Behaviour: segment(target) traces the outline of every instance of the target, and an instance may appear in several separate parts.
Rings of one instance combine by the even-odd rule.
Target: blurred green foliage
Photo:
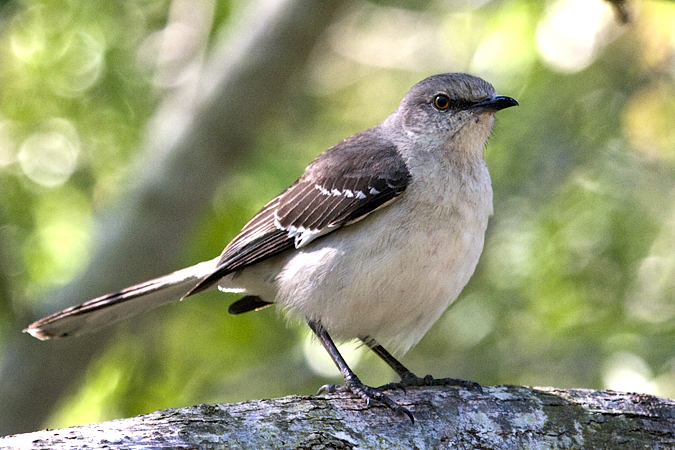
[[[663,1],[636,2],[633,23],[623,26],[616,22],[611,7],[599,0],[511,1],[456,1],[359,3],[327,33],[325,48],[310,61],[286,105],[260,132],[258,149],[213,195],[212,207],[200,219],[184,258],[187,265],[213,256],[265,202],[296,179],[311,159],[332,144],[385,118],[411,84],[434,72],[467,71],[488,79],[500,93],[515,97],[522,106],[499,115],[486,155],[495,191],[495,210],[480,265],[458,302],[404,360],[416,372],[472,379],[484,384],[502,383],[617,389],[675,396],[675,66],[675,4]],[[159,101],[173,88],[157,82],[156,35],[169,27],[171,2],[164,0],[124,1],[44,0],[6,2],[0,11],[0,343],[14,321],[32,314],[38,302],[49,302],[48,292],[71,281],[87,264],[93,248],[89,225],[93,217],[125,199],[131,168],[144,149],[144,129]],[[117,326],[114,339],[92,364],[81,384],[61,404],[48,425],[54,427],[134,415],[165,407],[312,392],[326,381],[338,381],[311,364],[322,350],[308,342],[307,332],[269,308],[258,313],[228,318],[226,311],[234,296],[208,294],[152,314],[146,333]],[[370,354],[358,349],[350,352],[352,364],[365,381],[376,384],[391,381],[393,374]],[[214,5],[210,39],[228,27],[238,9],[224,1]]]
[[[122,181],[139,145],[145,123],[160,95],[152,90],[148,74],[144,74],[137,61],[138,48],[149,34],[165,26],[168,1],[75,2],[64,1],[12,2],[3,7],[0,21],[2,32],[0,47],[0,197],[2,204],[2,251],[11,279],[12,289],[22,303],[72,279],[86,263],[89,249],[87,226],[92,214],[124,193]]]

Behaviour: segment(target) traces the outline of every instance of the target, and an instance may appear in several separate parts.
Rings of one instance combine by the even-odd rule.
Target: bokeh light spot
[[[312,334],[308,333],[303,343],[303,352],[307,363],[313,372],[324,377],[332,377],[339,376],[339,372],[331,358]],[[351,368],[354,370],[366,349],[361,343],[355,341],[348,343],[342,344],[338,346],[341,354]]]
[[[73,125],[65,119],[52,119],[45,125],[44,129],[31,134],[22,144],[18,154],[18,159],[21,169],[27,177],[36,183],[46,187],[53,187],[61,185],[67,181],[75,169],[80,148],[79,138]]]
[[[641,357],[629,352],[617,352],[606,361],[603,379],[606,388],[618,391],[644,393],[658,395],[658,387],[656,383],[652,381],[653,375],[647,363]]]
[[[92,34],[82,31],[77,31],[70,34],[67,38],[61,49],[58,62],[59,70],[56,70],[48,80],[54,93],[64,97],[73,97],[81,94],[95,84],[101,74],[105,60],[105,41],[100,37],[96,37]]]
[[[598,51],[607,42],[605,30],[614,22],[613,12],[609,3],[596,0],[558,0],[548,10],[538,27],[536,34],[536,46],[544,62],[556,70],[564,72],[576,72],[582,70],[591,64],[595,58]]]
[[[35,59],[41,57],[46,46],[47,39],[44,20],[41,7],[34,6],[29,8],[21,14],[14,17],[12,24],[13,31],[10,37],[10,44],[13,54],[20,60],[26,62],[31,62]]]

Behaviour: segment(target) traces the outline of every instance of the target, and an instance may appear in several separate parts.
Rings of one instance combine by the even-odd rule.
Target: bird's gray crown
[[[495,95],[495,88],[489,83],[480,78],[464,73],[445,73],[431,76],[414,85],[402,99],[400,108],[406,109],[414,105],[432,102],[434,97],[439,94],[447,95],[451,102],[451,106],[461,107],[466,106],[483,101]]]

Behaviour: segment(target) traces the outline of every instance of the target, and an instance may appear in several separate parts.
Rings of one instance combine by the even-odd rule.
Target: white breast
[[[291,313],[321,321],[332,336],[339,340],[366,337],[372,337],[398,354],[403,353],[419,341],[447,307],[455,300],[473,273],[482,250],[488,218],[492,211],[492,193],[488,172],[482,160],[471,176],[460,175],[451,167],[448,172],[440,172],[443,179],[415,178],[400,200],[355,224],[328,235],[283,259],[283,269],[274,277],[275,301]]]

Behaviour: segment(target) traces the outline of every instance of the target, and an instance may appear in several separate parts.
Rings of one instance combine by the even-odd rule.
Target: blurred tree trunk
[[[289,448],[350,448],[373,449],[379,448],[492,449],[555,448],[584,449],[635,448],[663,449],[675,447],[675,401],[646,395],[586,390],[566,390],[512,386],[486,387],[484,394],[449,388],[410,388],[406,394],[394,394],[399,401],[413,411],[417,421],[413,424],[405,417],[398,417],[383,406],[365,407],[361,399],[344,394],[325,397],[288,397],[279,399],[251,401],[239,404],[205,405],[165,410],[132,418],[59,430],[42,431],[0,439],[0,447],[41,449],[90,448],[245,448],[266,449]]]
[[[80,279],[51,296],[47,313],[176,269],[181,244],[220,182],[231,173],[238,161],[245,161],[254,143],[256,132],[271,111],[282,106],[291,78],[301,71],[315,43],[323,31],[332,22],[341,1],[283,0],[262,0],[249,5],[243,15],[235,18],[213,45],[198,83],[194,87],[189,107],[184,106],[185,97],[168,97],[148,126],[147,148],[139,165],[136,185],[124,204],[97,220],[96,251],[90,265]],[[29,320],[6,333],[7,340],[0,368],[0,435],[38,429],[67,388],[82,375],[94,353],[103,348],[109,334],[101,333],[86,338],[43,343],[19,332]]]

